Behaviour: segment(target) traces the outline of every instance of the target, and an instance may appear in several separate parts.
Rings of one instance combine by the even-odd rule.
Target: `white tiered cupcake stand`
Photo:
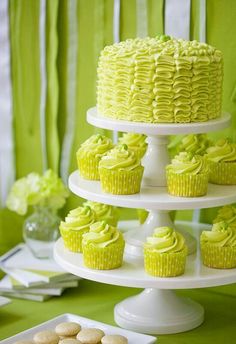
[[[167,193],[164,176],[165,166],[169,160],[167,149],[168,135],[174,134],[201,133],[222,129],[230,125],[230,115],[224,114],[218,119],[202,123],[178,124],[156,124],[134,123],[103,118],[98,115],[94,107],[88,111],[87,118],[88,122],[98,127],[128,132],[136,132],[148,135],[148,149],[143,163],[145,170],[142,187],[139,194],[131,195],[112,195],[102,192],[99,182],[82,179],[77,171],[71,174],[69,181],[69,187],[77,195],[90,200],[113,205],[132,208],[144,208],[149,210],[149,215],[144,225],[138,225],[138,223],[126,222],[125,227],[129,229],[125,235],[126,247],[122,268],[106,271],[93,270],[86,268],[83,264],[82,255],[70,252],[64,248],[62,239],[59,239],[54,248],[54,257],[61,266],[70,272],[81,277],[100,282],[122,286],[147,288],[144,291],[119,303],[115,308],[115,322],[122,327],[139,332],[151,334],[162,334],[183,332],[199,326],[204,321],[204,311],[202,306],[192,300],[177,296],[173,290],[178,289],[209,287],[228,284],[236,282],[236,269],[223,270],[206,268],[201,262],[199,248],[196,253],[188,256],[184,275],[171,278],[158,278],[147,275],[144,270],[142,252],[142,246],[147,236],[152,234],[154,227],[173,224],[168,214],[171,210],[207,208],[231,203],[236,201],[236,186],[222,186],[209,184],[208,195],[196,198],[173,197]],[[193,234],[198,240],[201,230],[209,229],[209,225],[184,222],[176,225],[177,229],[185,233],[190,251],[194,251],[194,242],[184,229],[191,228]]]

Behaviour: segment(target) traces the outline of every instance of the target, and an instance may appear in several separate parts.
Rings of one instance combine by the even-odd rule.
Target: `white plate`
[[[72,314],[67,313],[59,316],[41,324],[4,340],[0,341],[1,344],[12,344],[17,341],[26,339],[29,340],[33,338],[34,334],[40,331],[46,330],[54,330],[54,329],[58,323],[72,321],[77,322],[83,327],[94,327],[98,328],[102,330],[107,334],[119,334],[125,336],[128,340],[128,344],[149,344],[156,343],[156,337],[141,334],[133,332],[116,327],[103,323],[86,318]]]
[[[6,305],[11,302],[11,300],[5,297],[0,296],[0,307],[4,306],[5,305]]]

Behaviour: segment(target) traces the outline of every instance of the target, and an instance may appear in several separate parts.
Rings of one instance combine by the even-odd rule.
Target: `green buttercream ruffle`
[[[131,39],[105,47],[99,58],[98,72],[97,102],[99,111],[103,116],[140,122],[166,123],[171,122],[199,122],[218,117],[221,113],[223,69],[222,52],[209,45],[195,41],[189,41],[159,36],[155,38],[142,38]]]

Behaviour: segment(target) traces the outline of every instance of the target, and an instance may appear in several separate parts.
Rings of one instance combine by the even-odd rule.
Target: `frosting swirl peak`
[[[181,174],[194,174],[194,175],[202,173],[208,173],[208,167],[206,159],[198,155],[194,156],[190,153],[185,152],[181,152],[172,159],[171,164],[166,167],[168,170],[172,170],[174,173]]]
[[[128,149],[127,145],[123,144],[117,146],[113,149],[108,152],[107,155],[103,156],[100,162],[99,163],[99,168],[104,168],[112,170],[125,170],[129,171],[134,169],[140,166],[140,161],[134,152]]]
[[[210,161],[218,163],[219,162],[236,162],[236,144],[232,143],[231,143],[226,139],[219,139],[214,146],[208,148],[207,151],[207,157]]]
[[[150,248],[151,248],[159,253],[172,253],[179,252],[185,249],[186,249],[185,240],[184,238],[179,232],[175,231],[170,227],[159,227],[154,229],[154,231],[153,236],[149,237],[147,237],[147,241],[145,245]]]
[[[226,222],[222,221],[214,224],[211,231],[203,231],[200,239],[202,244],[206,243],[214,245],[220,247],[225,247],[229,246],[232,247],[236,247],[236,231],[229,226]]]

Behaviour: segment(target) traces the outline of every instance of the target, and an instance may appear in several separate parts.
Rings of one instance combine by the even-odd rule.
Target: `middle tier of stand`
[[[111,205],[132,208],[144,208],[149,210],[153,209],[166,210],[176,210],[197,209],[215,207],[224,205],[236,202],[236,185],[231,185],[227,186],[223,185],[209,184],[207,195],[200,197],[177,197],[169,195],[166,187],[141,186],[140,193],[132,195],[114,195],[103,192],[99,181],[88,180],[81,178],[78,171],[74,171],[69,178],[69,187],[73,193],[86,199]]]

